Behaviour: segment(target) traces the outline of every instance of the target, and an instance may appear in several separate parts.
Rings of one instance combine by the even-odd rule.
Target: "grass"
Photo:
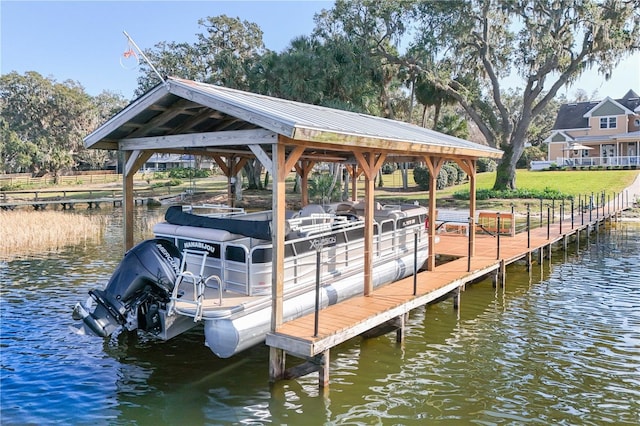
[[[69,212],[25,210],[0,213],[0,229],[21,231],[6,232],[0,242],[0,259],[31,252],[56,250],[67,245],[98,240],[106,227],[102,216],[87,216]],[[640,172],[636,171],[560,171],[534,172],[519,169],[516,179],[518,188],[524,189],[543,190],[547,187],[575,197],[604,191],[608,194],[618,193],[631,184]],[[193,188],[197,193],[217,196],[221,200],[226,199],[226,179],[219,177],[190,180],[177,187],[153,189],[144,181],[135,181],[136,196],[152,197],[168,193],[177,194]],[[387,203],[418,202],[425,206],[428,201],[428,191],[420,190],[414,182],[411,171],[409,175],[410,188],[403,191],[400,171],[383,176],[384,187],[376,189],[376,198]],[[477,209],[506,211],[515,208],[517,212],[526,211],[526,203],[538,204],[538,200],[492,200],[477,201]],[[468,208],[468,200],[457,200],[452,197],[454,192],[470,188],[467,183],[437,191],[437,208]],[[271,208],[271,191],[243,191],[244,201],[239,206],[262,209]],[[300,209],[300,195],[292,192],[294,179],[292,174],[287,180],[287,209]],[[477,189],[492,189],[496,173],[482,173],[477,175]],[[87,191],[112,191],[103,184],[83,185]],[[364,181],[359,179],[359,199],[364,196]],[[193,197],[194,204],[199,202],[200,197]],[[84,195],[74,193],[78,198]],[[65,187],[57,187],[61,192]]]
[[[0,259],[9,259],[31,253],[56,251],[67,245],[99,241],[102,236],[106,219],[102,216],[87,216],[75,213],[68,213],[53,211],[29,211],[27,215],[22,209],[14,211],[0,211],[0,229],[5,230],[0,241]]]
[[[557,190],[568,196],[588,195],[604,191],[608,194],[612,195],[621,191],[632,184],[640,172],[628,170],[576,171],[547,171],[543,172],[523,170],[517,170],[516,184],[519,189],[542,190],[546,188]],[[410,202],[417,200],[422,204],[428,202],[428,191],[419,190],[415,184],[406,192],[397,188],[401,183],[399,171],[396,171],[397,176],[389,175],[383,176],[384,185],[382,189],[376,188],[376,198],[384,199],[388,202]],[[437,191],[437,203],[439,207],[462,208],[468,206],[468,201],[453,199],[453,194],[458,191],[469,190],[469,182]],[[477,203],[479,209],[500,209],[509,208],[512,204],[518,209],[526,209],[525,204],[534,200],[518,199],[492,199],[479,201]],[[491,189],[495,181],[495,172],[477,174],[476,185],[477,189]],[[410,172],[409,182],[414,182]]]

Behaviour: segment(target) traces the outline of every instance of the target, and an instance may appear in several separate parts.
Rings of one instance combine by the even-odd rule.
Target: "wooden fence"
[[[57,180],[57,184],[62,185],[73,185],[116,182],[122,180],[122,175],[107,171],[99,173],[85,173],[68,176],[58,176]],[[43,186],[56,184],[54,176],[33,177],[29,174],[12,174],[10,175],[0,175],[0,187],[33,186]]]

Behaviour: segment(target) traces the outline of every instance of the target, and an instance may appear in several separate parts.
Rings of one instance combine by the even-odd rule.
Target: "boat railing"
[[[208,254],[209,253],[197,250],[184,249],[181,266],[180,273],[172,291],[170,302],[168,309],[169,315],[175,313],[194,317],[194,323],[202,319],[204,301],[205,301],[205,290],[212,287],[212,281],[217,287],[219,298],[218,304],[222,306],[222,294],[224,290],[224,286],[223,282],[218,275],[213,274],[205,276],[205,270]],[[196,263],[200,261],[200,267],[197,275],[188,269],[188,263]],[[193,306],[193,314],[189,310],[178,306],[178,302],[182,305]],[[191,297],[188,296],[183,284],[185,284],[192,289]]]

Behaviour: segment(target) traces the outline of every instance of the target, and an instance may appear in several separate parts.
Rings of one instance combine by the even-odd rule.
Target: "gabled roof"
[[[343,152],[354,146],[383,150],[390,153],[421,155],[430,154],[475,157],[502,157],[502,151],[407,123],[368,115],[301,103],[177,78],[169,77],[165,83],[157,86],[136,100],[84,139],[87,148],[118,149],[119,144],[128,144],[129,148],[144,143],[147,149],[158,151],[168,147],[177,151],[177,135],[184,135],[182,148],[193,146],[204,147],[202,140],[213,141],[207,148],[219,146],[228,151],[251,154],[247,146],[253,143],[267,145],[278,141],[278,135],[294,140],[315,143],[326,151],[334,148]],[[172,144],[162,145],[171,138]]]
[[[563,131],[552,131],[550,135],[542,142],[547,143],[565,143],[569,141],[573,141],[574,139],[573,137]],[[557,138],[555,136],[560,136],[564,139],[562,140],[553,140]]]
[[[634,112],[627,108],[623,105],[607,96],[607,97],[600,102],[594,107],[589,110],[584,116],[586,118],[590,118],[594,112],[595,112],[602,106],[608,103],[610,103],[622,110],[624,114],[634,114],[632,113]]]
[[[633,111],[640,112],[640,98],[633,90],[629,90],[623,98],[614,100],[608,97],[599,102],[591,102],[593,101],[565,104],[561,105],[552,130],[583,129],[589,127],[588,119],[591,115],[591,113],[607,102],[611,102],[616,105],[627,114],[633,114]]]

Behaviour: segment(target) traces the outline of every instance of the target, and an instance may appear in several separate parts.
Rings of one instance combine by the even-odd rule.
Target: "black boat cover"
[[[271,220],[250,220],[231,217],[227,218],[215,218],[197,215],[183,211],[181,206],[171,206],[166,210],[165,219],[168,223],[176,225],[216,229],[224,230],[231,233],[264,240],[271,240]]]

